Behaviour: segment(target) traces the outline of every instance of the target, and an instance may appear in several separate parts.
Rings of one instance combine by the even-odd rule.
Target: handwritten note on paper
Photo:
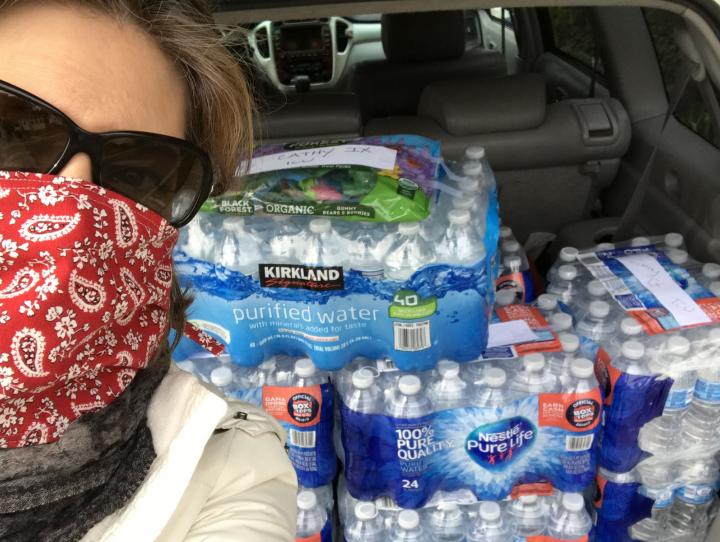
[[[253,174],[271,171],[308,167],[319,167],[337,165],[349,165],[364,166],[382,170],[392,170],[395,166],[397,154],[396,150],[381,146],[354,144],[291,150],[286,152],[252,158],[249,173]]]
[[[535,334],[524,320],[512,320],[505,322],[490,324],[489,329],[488,342],[487,347],[490,348],[500,346],[510,345],[531,342],[537,340],[537,336]]]
[[[677,284],[657,260],[649,254],[636,254],[617,258],[637,279],[673,316],[680,326],[687,326],[708,323],[712,322],[710,318],[686,292]]]

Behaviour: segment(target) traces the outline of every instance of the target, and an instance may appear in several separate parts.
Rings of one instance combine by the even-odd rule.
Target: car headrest
[[[426,12],[391,14],[382,14],[382,44],[387,59],[392,62],[408,62],[457,59],[462,56],[465,50],[465,40],[464,15],[462,11],[439,11],[435,12]]]
[[[541,125],[545,119],[546,107],[546,86],[544,80],[539,74],[527,73],[492,79],[471,79],[439,81],[429,84],[422,92],[418,109],[418,115],[431,118],[447,132],[457,136],[533,129]]]
[[[361,116],[357,95],[345,93],[315,93],[311,92],[288,98],[287,103],[269,112],[255,116],[255,131],[258,139],[285,139],[306,138],[328,136],[346,137],[359,135],[361,131]]]

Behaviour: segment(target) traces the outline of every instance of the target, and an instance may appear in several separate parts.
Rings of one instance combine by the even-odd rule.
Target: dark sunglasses
[[[181,227],[190,221],[210,194],[213,176],[211,163],[206,153],[188,141],[158,134],[139,132],[116,132],[92,133],[82,129],[62,112],[43,100],[13,85],[0,81],[0,170],[55,174],[61,171],[76,153],[86,153],[92,160],[93,183],[123,195],[158,213],[176,227]]]

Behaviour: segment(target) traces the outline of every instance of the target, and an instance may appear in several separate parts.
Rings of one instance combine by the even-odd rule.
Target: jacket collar
[[[228,412],[228,405],[225,400],[203,385],[193,376],[173,366],[154,394],[148,410],[148,424],[151,430],[157,457],[151,466],[144,483],[130,502],[124,507],[106,518],[87,533],[81,542],[127,542],[151,542],[158,537],[177,507],[197,466],[206,444],[215,429],[224,420],[232,419]]]

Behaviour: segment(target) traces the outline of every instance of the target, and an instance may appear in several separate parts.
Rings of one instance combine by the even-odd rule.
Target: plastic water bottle
[[[568,314],[564,312],[558,312],[550,317],[549,323],[551,327],[556,333],[569,332],[573,331],[573,322],[572,317]]]
[[[503,288],[505,289],[498,290],[495,294],[495,305],[498,307],[505,307],[519,302],[519,298],[517,290],[514,288]]]
[[[501,277],[518,273],[521,273],[525,270],[522,259],[519,255],[515,254],[510,254],[508,255],[504,255],[502,262],[503,264],[503,268],[501,273]],[[520,287],[518,284],[518,290]]]
[[[516,239],[512,239],[502,241],[501,246],[501,250],[503,254],[507,256],[512,255],[516,255],[520,256],[523,252],[522,248],[520,244]]]
[[[444,263],[462,265],[472,265],[482,259],[485,255],[483,242],[472,225],[470,211],[453,209],[447,215],[449,226],[437,246],[437,258]]]
[[[557,378],[546,368],[545,357],[542,353],[529,353],[522,358],[523,364],[522,370],[516,373],[510,385],[512,390],[520,394],[529,395],[533,395],[541,393],[550,393],[556,391],[557,385]]]
[[[606,342],[603,346],[610,356],[613,359],[621,354],[622,345],[625,341],[632,340],[637,340],[643,336],[643,327],[637,320],[631,317],[626,317],[621,320],[620,325],[620,333],[616,335]]]
[[[664,244],[666,248],[673,249],[678,249],[685,250],[685,242],[684,237],[681,233],[672,232],[664,235]]]
[[[420,268],[436,261],[436,256],[432,247],[420,234],[420,225],[416,222],[407,222],[398,224],[398,231],[392,237],[384,262],[385,276],[391,280],[406,281]]]
[[[508,513],[512,519],[513,534],[517,538],[523,539],[528,537],[541,535],[545,532],[546,521],[544,509],[540,500],[537,495],[522,495],[516,500],[512,502],[508,509]]]
[[[683,415],[688,408],[693,396],[695,381],[695,372],[682,370],[682,363],[687,359],[690,349],[690,343],[685,337],[673,336],[667,339],[664,349],[660,351],[659,355],[649,357],[648,368],[653,373],[673,377],[674,381],[667,398],[662,415],[652,420],[641,428],[639,438],[640,446],[643,450],[657,455],[672,448],[678,441],[677,437]]]
[[[546,276],[547,280],[549,283],[553,281],[557,275],[558,269],[561,265],[572,265],[577,263],[577,259],[579,252],[577,248],[568,246],[562,248],[559,253],[558,257],[549,270]]]
[[[535,302],[535,306],[543,316],[547,320],[549,321],[550,317],[558,311],[558,302],[557,297],[552,294],[545,293],[538,296]]]
[[[366,222],[359,222],[356,229],[351,232],[349,236],[349,261],[350,268],[359,272],[364,276],[374,280],[378,280],[382,279],[383,273],[383,266],[378,255],[378,247],[382,241],[384,234],[383,229],[374,223]]]
[[[222,222],[222,228],[224,236],[220,248],[219,263],[227,269],[240,272],[249,275],[258,275],[258,265],[262,259],[261,245],[255,237],[245,230],[245,221],[243,217],[237,216],[227,216]]]
[[[639,237],[634,237],[631,241],[631,246],[634,247],[642,247],[650,245],[651,243],[650,239],[647,237],[641,236],[637,236]]]
[[[696,534],[704,534],[709,521],[709,512],[716,490],[716,485],[718,478],[718,463],[713,457],[707,458],[683,461],[678,464],[678,481],[681,487],[675,491],[675,499],[669,514],[667,522],[668,528],[673,534],[692,532]]]
[[[330,220],[323,218],[317,218],[310,221],[309,226],[309,233],[304,236],[303,240],[303,253],[301,259],[305,264],[319,266],[326,266],[331,267],[343,265],[345,259],[346,249],[346,243],[344,239],[338,235],[333,228]]]
[[[483,167],[483,171],[487,172],[489,168],[489,163],[487,159],[486,151],[485,147],[475,145],[465,148],[465,161],[479,162]]]
[[[194,362],[191,360],[183,360],[181,361],[175,361],[175,365],[180,369],[191,374],[195,374],[196,371]]]
[[[354,508],[354,517],[346,525],[344,532],[345,542],[383,542],[385,539],[385,530],[383,522],[374,503],[365,501],[359,501]]]
[[[485,223],[487,212],[487,208],[484,211],[476,209],[476,202],[472,198],[468,198],[464,196],[459,196],[452,199],[451,204],[452,209],[455,209],[459,211],[468,211],[470,214],[470,223],[480,239],[484,239],[485,235]],[[445,231],[441,231],[439,236],[440,238]]]
[[[234,376],[232,370],[226,366],[220,366],[213,369],[210,374],[210,382],[222,392],[225,396],[230,396],[233,390]]]
[[[272,231],[268,233],[270,236],[267,242],[267,250],[274,263],[284,263],[296,261],[303,252],[301,230],[293,220],[291,216],[285,215],[278,215],[273,218],[273,227]]]
[[[682,420],[682,440],[692,446],[701,445],[709,448],[720,443],[720,431],[719,427],[720,413],[720,366],[717,362],[720,358],[720,329],[709,330],[706,342],[702,343],[696,355],[696,362],[703,367],[698,370],[693,399]]]
[[[667,535],[666,527],[667,521],[673,501],[673,486],[671,485],[664,487],[650,487],[642,485],[638,490],[638,493],[654,501],[651,511],[651,517],[643,519],[630,527],[630,534],[633,539],[645,542],[657,542]],[[688,538],[685,542],[692,542]],[[671,538],[674,542],[676,539]]]
[[[184,228],[181,229],[181,236],[178,242],[178,248],[184,252],[188,256],[199,260],[212,261],[217,247],[215,246],[213,234],[213,226],[207,214],[202,212],[197,214],[193,220]]]
[[[472,525],[469,531],[467,538],[467,542],[508,542],[512,538],[510,526],[502,517],[502,510],[497,502],[481,502],[479,506],[478,517]]]
[[[469,198],[462,196],[452,198],[451,205],[451,209],[456,210],[464,210],[469,212],[471,216],[471,224],[478,236],[482,239],[485,233],[485,214],[483,214],[476,209],[475,201],[471,198]],[[439,238],[443,235],[444,231],[440,231],[440,235],[436,236]]]
[[[433,542],[464,542],[465,538],[466,520],[465,515],[457,504],[453,502],[442,502],[429,514],[428,523],[429,529]]]
[[[709,284],[708,289],[712,294],[712,295],[716,297],[720,297],[720,280],[716,280],[718,281],[714,281]]]
[[[317,503],[317,496],[313,492],[305,490],[300,492],[297,496],[297,538],[309,537],[321,533],[328,520],[327,512]]]
[[[506,372],[499,368],[490,367],[484,371],[484,378],[479,385],[476,386],[474,404],[479,407],[483,407],[494,408],[503,406],[511,401],[511,396],[506,386],[507,378]]]
[[[503,242],[510,240],[516,240],[513,231],[511,227],[507,226],[501,226],[499,229],[499,243],[502,245]]]
[[[594,365],[591,361],[585,358],[577,358],[570,361],[569,372],[569,377],[563,386],[563,393],[580,395],[589,393],[598,388],[599,384],[595,376]]]
[[[571,305],[578,296],[580,289],[578,282],[578,271],[575,265],[559,265],[556,279],[548,285],[547,292],[554,295],[561,301],[567,305]]]
[[[345,402],[348,408],[358,413],[375,414],[382,412],[383,408],[383,394],[376,382],[376,377],[372,370],[368,368],[362,368],[352,372],[352,388]]]
[[[709,263],[705,263],[702,267],[700,277],[699,275],[698,280],[703,286],[708,287],[714,281],[720,280],[720,264],[711,262]]]
[[[487,193],[488,181],[485,177],[482,163],[476,162],[468,162],[463,165],[463,180],[457,184],[457,188],[461,190],[464,196],[473,200],[473,209],[479,214],[485,216],[488,204]]]
[[[589,304],[588,314],[581,320],[577,323],[577,331],[579,335],[584,336],[594,341],[599,344],[604,344],[613,337],[617,329],[617,325],[615,320],[609,317],[610,311],[610,307],[609,303],[602,301],[594,301]]]
[[[570,362],[575,359],[579,349],[580,343],[579,337],[571,333],[564,332],[559,334],[559,338],[562,348],[562,352],[552,353],[548,359],[548,367],[550,371],[559,381],[563,386],[570,373]]]
[[[438,378],[433,381],[429,387],[429,396],[433,406],[433,410],[437,411],[461,407],[465,404],[467,396],[467,383],[460,378],[460,365],[456,362],[445,360],[441,360],[437,366]]]
[[[632,375],[648,375],[652,374],[647,365],[644,358],[645,354],[645,348],[643,344],[637,341],[632,340],[624,342],[622,346],[621,355],[612,362],[613,366],[622,372]]]
[[[678,249],[667,249],[665,252],[666,256],[668,257],[673,264],[683,267],[687,267],[690,260],[688,252],[684,250]]]
[[[596,251],[594,252],[608,251],[612,250],[616,248],[616,244],[608,242],[604,242],[596,245],[594,250]]]
[[[430,413],[432,409],[430,400],[426,395],[422,393],[422,382],[416,375],[405,375],[399,378],[396,390],[390,396],[387,406],[387,414],[392,417],[404,419],[421,417]]]
[[[578,493],[565,493],[562,497],[562,504],[555,513],[550,516],[548,524],[548,535],[553,538],[564,541],[575,541],[589,534],[592,528],[592,521],[589,514],[585,508],[584,500],[582,495]]]
[[[301,358],[295,361],[291,385],[298,388],[307,387],[318,385],[325,383],[325,377],[317,369],[310,358]]]
[[[419,542],[429,542],[429,538],[424,533],[420,523],[420,515],[414,510],[401,510],[397,516],[397,524],[395,529],[390,538],[391,542],[404,542],[408,541]]]
[[[662,417],[652,422],[659,421],[668,425],[675,429],[679,427],[680,418],[685,410],[690,406],[694,391],[696,378],[696,372],[682,368],[687,363],[690,352],[690,343],[687,338],[680,336],[672,336],[667,338],[664,348],[659,355],[651,358],[648,365],[650,370],[658,374],[673,377],[673,383],[666,401]]]
[[[609,304],[610,298],[606,289],[600,281],[596,280],[592,280],[587,283],[584,294],[579,296],[578,297],[572,309],[575,320],[579,322],[589,314],[589,308],[591,303],[595,301],[603,301]]]

